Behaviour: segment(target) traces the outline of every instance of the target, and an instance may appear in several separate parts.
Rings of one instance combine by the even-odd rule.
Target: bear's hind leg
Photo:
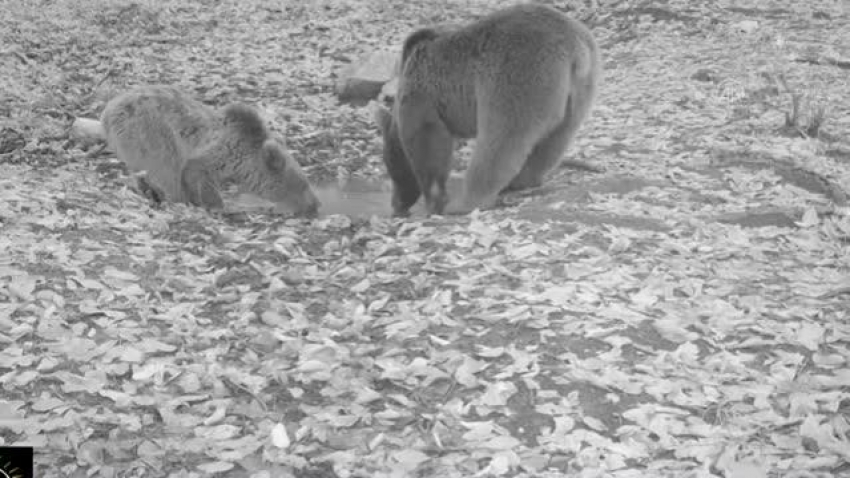
[[[521,170],[501,192],[516,191],[538,187],[542,184],[546,174],[560,162],[575,133],[575,128],[572,128],[565,122],[536,144],[529,155]]]
[[[546,174],[559,164],[576,135],[581,125],[588,117],[596,96],[598,72],[594,72],[590,77],[578,80],[572,79],[567,85],[561,85],[569,94],[566,99],[563,118],[555,128],[536,144],[520,172],[510,183],[504,191],[513,191],[532,188],[541,185]]]

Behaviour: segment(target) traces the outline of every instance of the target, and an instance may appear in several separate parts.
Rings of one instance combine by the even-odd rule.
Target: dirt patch
[[[755,228],[775,226],[776,227],[787,227],[792,228],[797,227],[796,223],[797,219],[793,217],[790,212],[778,210],[771,210],[769,211],[754,211],[742,213],[732,213],[719,216],[715,218],[716,221],[728,224],[735,224],[744,227]]]

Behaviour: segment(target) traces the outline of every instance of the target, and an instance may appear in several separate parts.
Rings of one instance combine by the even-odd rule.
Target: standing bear
[[[521,4],[500,10],[460,28],[441,27],[420,29],[409,35],[403,45],[398,88],[392,112],[381,106],[373,112],[384,139],[383,159],[394,187],[392,205],[395,216],[405,216],[423,194],[428,214],[465,214],[477,208],[493,207],[500,192],[538,187],[547,173],[558,164],[582,122],[589,114],[599,87],[601,68],[599,49],[588,27],[550,7],[537,4]],[[475,137],[476,145],[465,177],[462,198],[450,206],[446,188],[455,140]]]
[[[231,103],[218,111],[193,99],[174,87],[164,86],[144,86],[122,94],[109,101],[100,117],[108,142],[123,162],[133,171],[147,171],[139,186],[159,201],[182,202],[211,209],[223,208],[220,186],[224,181],[236,181],[245,189],[295,214],[311,216],[317,213],[320,203],[299,165],[289,154],[283,142],[273,135],[255,109],[239,103]]]

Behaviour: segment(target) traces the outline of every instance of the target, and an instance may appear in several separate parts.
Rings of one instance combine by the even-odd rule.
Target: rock
[[[341,71],[337,82],[336,89],[339,100],[345,103],[349,103],[359,106],[363,106],[380,95],[385,85],[396,76],[398,60],[401,54],[396,50],[380,49],[365,55]],[[393,86],[392,91],[394,96],[395,89]]]

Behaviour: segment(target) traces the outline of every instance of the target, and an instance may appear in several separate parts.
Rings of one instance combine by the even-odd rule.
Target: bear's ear
[[[266,124],[256,109],[250,106],[239,103],[231,103],[224,107],[223,113],[225,125],[238,133],[241,138],[249,138],[253,141],[262,142],[269,136]]]
[[[392,114],[391,110],[377,102],[375,101],[370,103],[370,107],[373,119],[376,125],[377,125],[385,136],[391,127],[392,119]]]
[[[287,169],[289,160],[287,151],[276,141],[271,139],[264,142],[262,150],[262,158],[265,166],[271,171],[280,173]]]

